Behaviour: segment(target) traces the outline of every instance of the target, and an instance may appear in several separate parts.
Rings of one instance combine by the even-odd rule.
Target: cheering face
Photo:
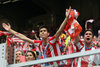
[[[43,39],[47,38],[49,35],[49,34],[46,28],[41,28],[40,31],[39,36]]]
[[[25,57],[26,57],[26,61],[30,61],[35,60],[35,59],[34,55],[30,52],[28,52]]]
[[[19,57],[23,56],[22,55],[22,52],[21,51],[17,51],[16,54],[16,58]]]
[[[84,38],[84,42],[89,43],[91,43],[93,38],[93,35],[91,31],[87,31],[86,33],[85,31]]]
[[[22,52],[20,51],[16,51],[16,63],[20,63],[20,57],[22,56]]]

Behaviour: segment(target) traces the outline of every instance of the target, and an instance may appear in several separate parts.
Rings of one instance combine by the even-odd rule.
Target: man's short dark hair
[[[84,33],[84,34],[88,31],[90,31],[92,34],[92,38],[94,36],[93,31],[88,29],[89,30],[85,30]]]
[[[40,29],[45,28],[47,29],[47,32],[49,32],[49,30],[47,26],[43,25],[41,27],[40,25],[39,31],[40,33]]]

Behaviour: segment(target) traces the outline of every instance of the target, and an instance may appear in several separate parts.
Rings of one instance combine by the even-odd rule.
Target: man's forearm
[[[30,43],[34,45],[34,41],[22,34],[15,31],[11,29],[8,31],[10,32],[16,36],[17,37],[21,39]]]
[[[56,37],[61,36],[59,35],[63,32],[68,20],[68,17],[66,17],[58,30],[57,33],[58,36]]]
[[[58,39],[58,38],[64,30],[65,27],[68,21],[71,8],[69,8],[68,16],[66,17],[58,30],[55,35],[56,39]]]
[[[80,40],[79,35],[75,38],[75,44],[77,44]]]
[[[12,33],[14,35],[17,33],[19,33],[13,30],[11,28],[8,32]]]
[[[64,30],[65,27],[68,21],[71,9],[71,7],[69,7],[69,11],[67,12],[65,13],[67,13],[66,17],[63,22],[60,26],[60,28],[58,30],[55,35],[56,39],[58,39],[58,38]]]

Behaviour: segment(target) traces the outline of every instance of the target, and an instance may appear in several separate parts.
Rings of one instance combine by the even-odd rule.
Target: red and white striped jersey
[[[88,67],[90,65],[95,65],[94,61],[95,59],[95,55],[88,55],[90,56],[78,57],[80,58],[75,58],[72,64],[72,67]],[[79,52],[91,50],[95,50],[96,48],[96,46],[92,46],[89,48],[86,47],[85,44],[81,43],[83,42],[81,41],[80,40],[78,44],[76,44],[77,52]]]
[[[62,53],[62,55],[68,55],[73,53],[74,51],[73,45],[72,44],[68,46],[67,47],[66,52]],[[70,58],[72,59],[63,60],[63,62],[66,66],[67,67],[71,67],[72,61],[74,59]]]
[[[34,40],[35,45],[39,46],[40,51],[43,57],[45,58],[44,55],[44,50],[45,50],[47,46],[49,46],[46,51],[46,54],[47,58],[50,57],[61,56],[60,47],[59,48],[59,43],[60,42],[56,41],[55,36],[51,37],[50,37],[48,41],[47,45],[43,45],[43,41],[38,40]],[[59,61],[55,62],[53,62],[54,66],[57,67],[58,67],[59,64],[60,66],[61,62]]]
[[[22,40],[17,37],[9,37],[11,38],[7,37],[7,45],[9,46],[14,43],[16,42],[15,46],[16,44],[16,48],[19,43],[22,47],[25,41]]]

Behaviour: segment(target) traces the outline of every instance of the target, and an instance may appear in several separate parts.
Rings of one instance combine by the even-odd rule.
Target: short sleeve
[[[42,42],[39,40],[34,40],[35,47],[36,46],[40,46],[38,45]]]
[[[49,44],[52,45],[56,44],[56,40],[55,35],[53,37],[49,37]]]

